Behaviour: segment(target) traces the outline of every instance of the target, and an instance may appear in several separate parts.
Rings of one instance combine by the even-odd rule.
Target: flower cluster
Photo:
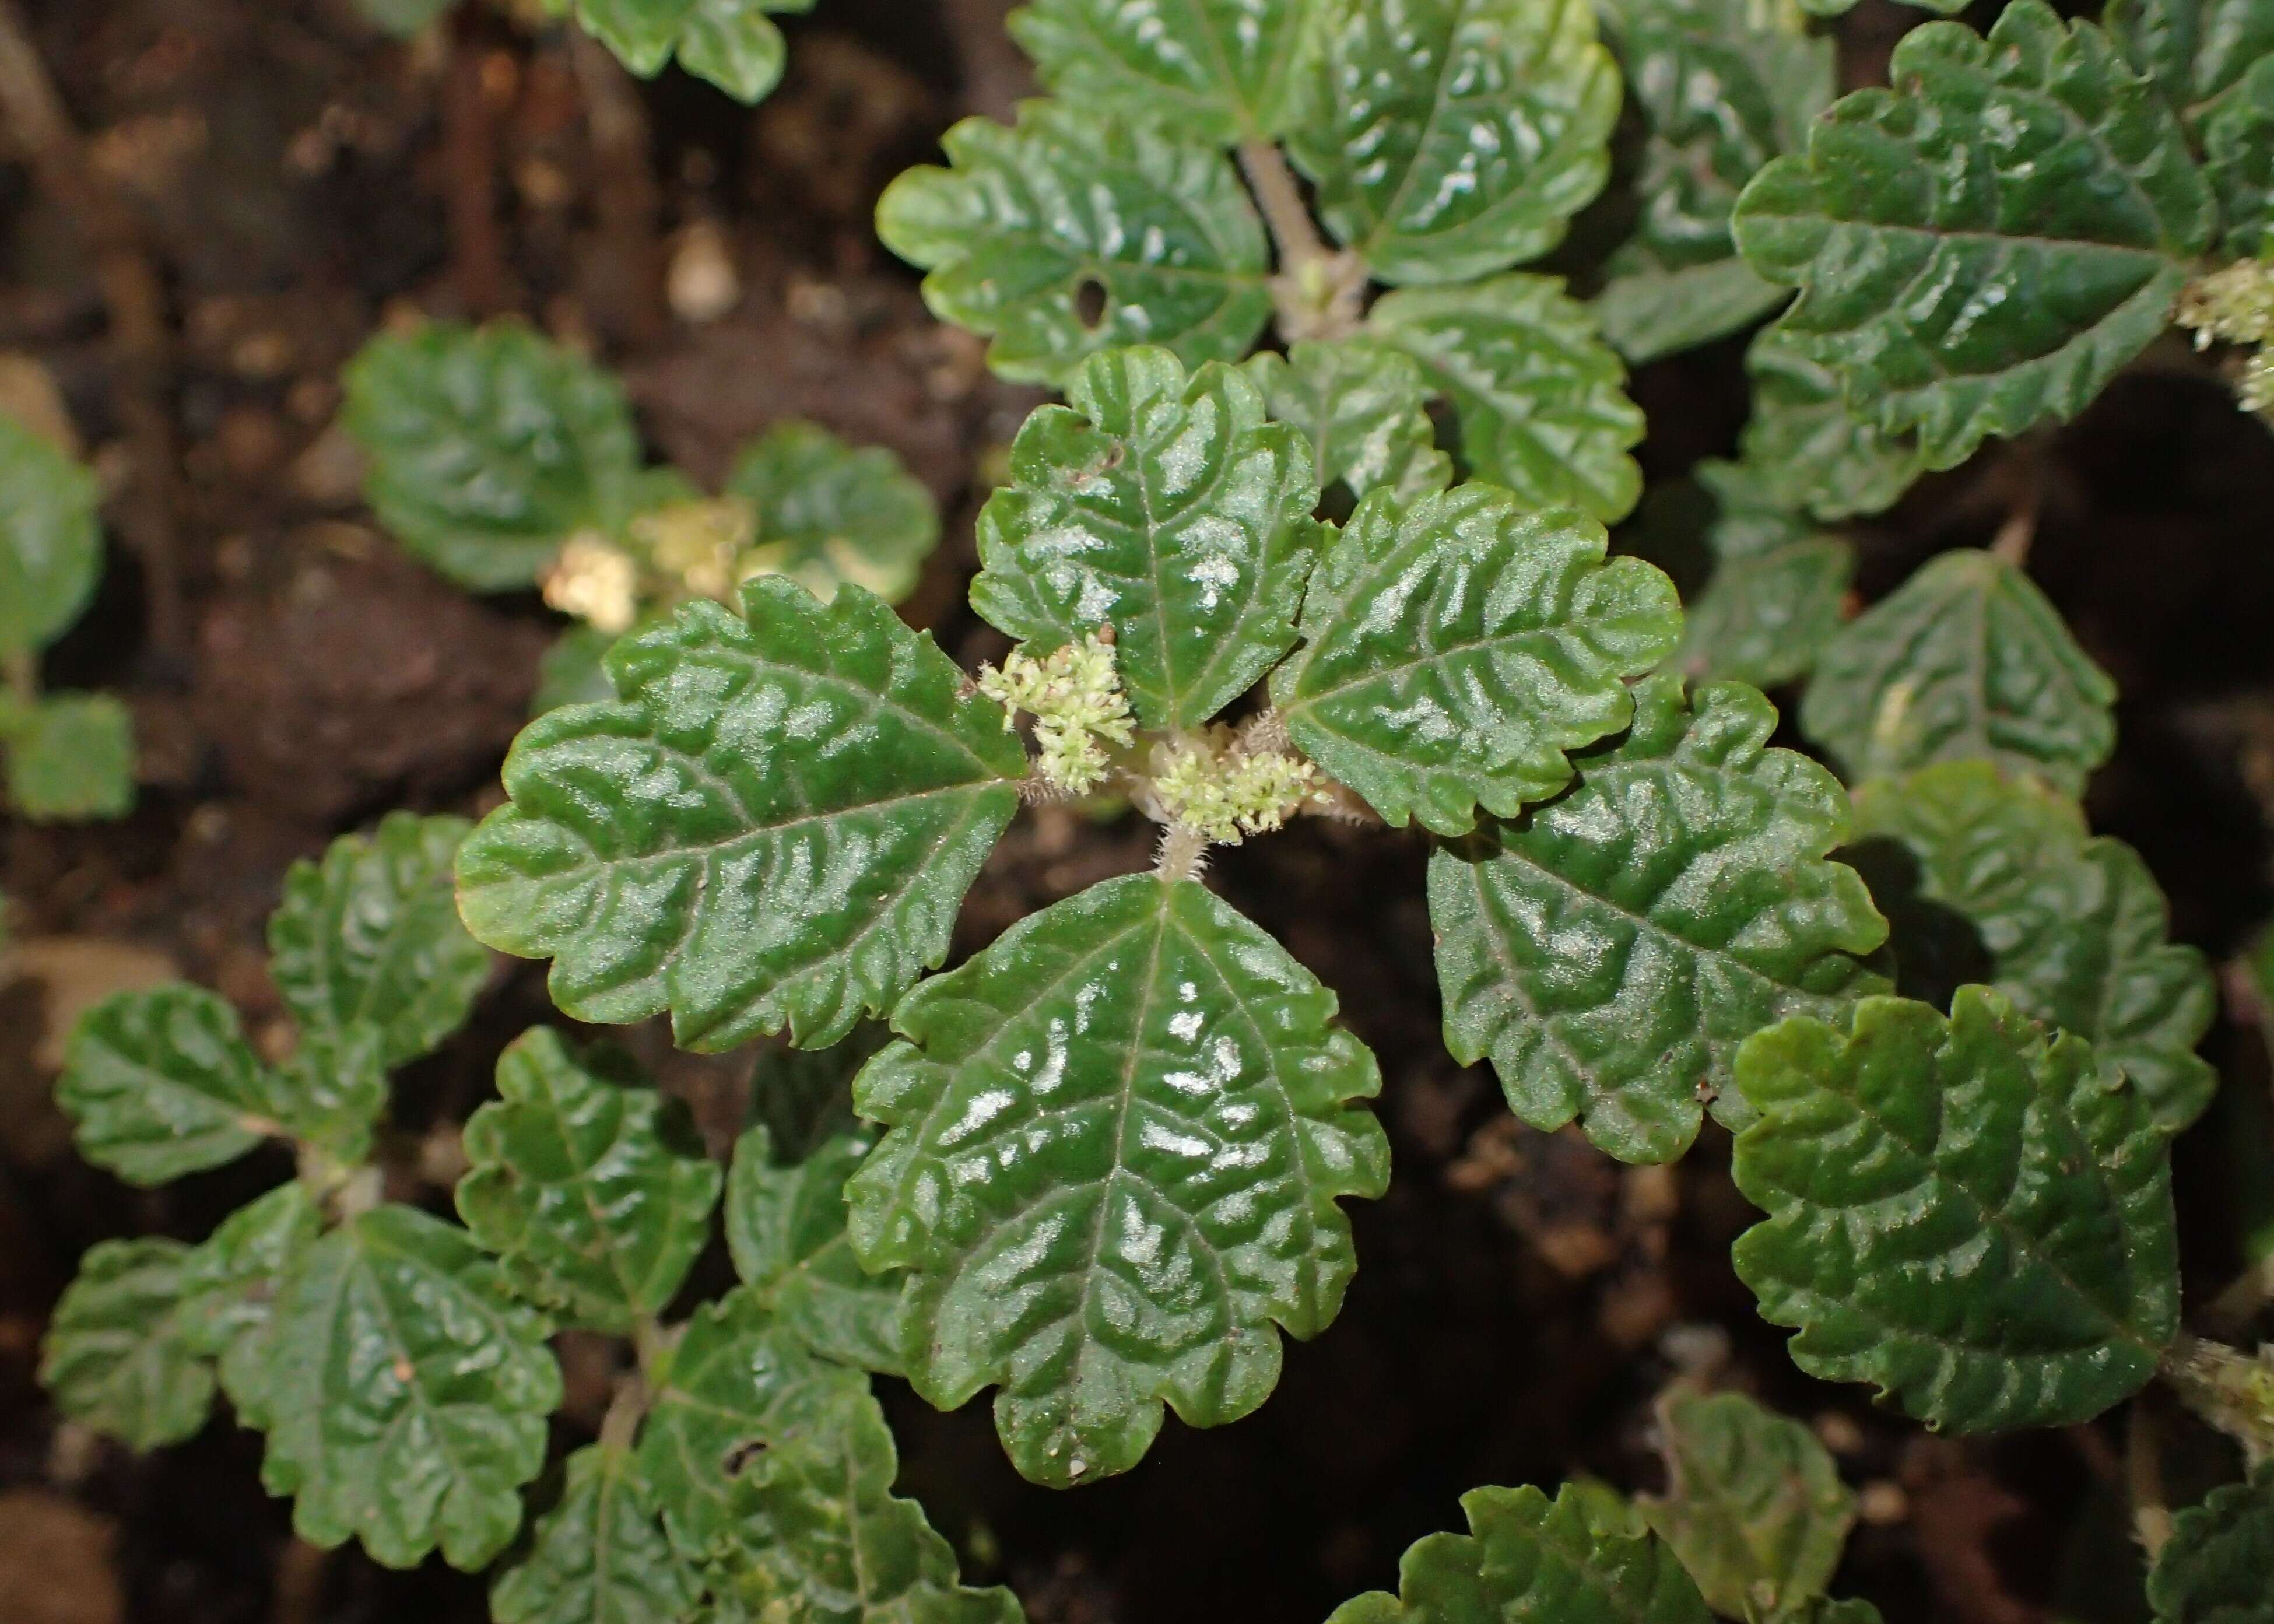
[[[1107,747],[1126,750],[1134,741],[1134,726],[1118,678],[1117,658],[1111,640],[1094,633],[1037,659],[1022,648],[1013,650],[1000,668],[983,665],[976,680],[979,691],[1005,708],[1005,728],[1012,727],[1020,710],[1034,716],[1038,776],[1052,788],[1068,795],[1087,794],[1103,784],[1112,770]]]
[[[1156,746],[1151,788],[1166,821],[1192,827],[1215,844],[1238,844],[1245,836],[1276,831],[1307,802],[1321,799],[1322,775],[1314,763],[1278,750],[1248,748],[1228,729],[1214,726],[1202,739]]]
[[[2194,331],[2198,350],[2218,342],[2255,347],[2243,361],[2234,387],[2241,406],[2263,416],[2274,411],[2274,357],[2265,346],[2274,338],[2274,262],[2244,259],[2200,278],[2183,291],[2174,319],[2178,324]]]

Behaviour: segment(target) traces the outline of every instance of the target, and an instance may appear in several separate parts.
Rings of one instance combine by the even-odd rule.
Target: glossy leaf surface
[[[1224,1425],[1259,1406],[1278,1380],[1281,1328],[1306,1338],[1332,1320],[1355,1264],[1340,1197],[1379,1195],[1388,1178],[1387,1141],[1369,1113],[1352,1103],[1377,1093],[1380,1073],[1365,1047],[1331,1025],[1337,1001],[1274,941],[1199,884],[1140,875],[1107,882],[1026,919],[960,970],[926,981],[895,1012],[899,1042],[873,1059],[855,1083],[860,1112],[892,1129],[849,1186],[854,1244],[866,1266],[909,1269],[903,1344],[916,1391],[944,1408],[998,1383],[996,1421],[1015,1466],[1032,1481],[1065,1487],[1134,1466],[1159,1429],[1164,1400],[1191,1425]]]
[[[874,1144],[874,1133],[864,1125],[827,1138],[792,1162],[777,1157],[772,1134],[763,1124],[749,1128],[736,1144],[727,1185],[725,1229],[737,1274],[764,1300],[775,1319],[820,1356],[868,1370],[898,1374],[902,1371],[900,1299],[902,1282],[898,1274],[872,1275],[860,1267],[847,1235],[847,1212],[845,1185]]]
[[[892,252],[926,269],[925,300],[939,318],[992,337],[989,363],[1005,379],[1059,384],[1097,351],[1137,343],[1166,345],[1189,365],[1240,359],[1270,316],[1264,227],[1231,162],[1218,148],[1156,125],[1113,124],[1088,109],[1041,101],[1022,105],[1014,129],[975,117],[957,124],[942,139],[953,169],[919,168],[900,176],[878,203],[877,230]],[[1085,298],[1099,300],[1094,320],[1085,316]]]
[[[461,914],[477,937],[509,953],[556,959],[549,983],[556,1004],[576,1019],[624,1023],[669,1010],[682,1046],[721,1050],[787,1026],[800,1044],[822,1047],[895,1002],[923,967],[941,961],[962,895],[1014,809],[1025,757],[992,704],[959,695],[959,671],[872,595],[848,586],[827,606],[785,579],[763,578],[745,587],[742,617],[708,601],[685,605],[670,621],[619,642],[607,660],[621,701],[549,712],[519,737],[502,772],[512,803],[492,814],[462,847],[458,867]]]
[[[133,808],[136,786],[135,746],[132,712],[117,698],[107,693],[65,693],[47,695],[0,727],[0,743],[5,747],[8,793],[15,812],[29,823],[49,823],[123,817]]]
[[[1308,447],[1294,427],[1267,422],[1264,393],[1239,369],[1212,365],[1190,376],[1169,351],[1144,347],[1095,357],[1068,384],[1069,406],[1043,406],[1029,417],[1011,449],[1012,484],[990,499],[977,526],[983,570],[969,589],[973,608],[998,628],[1044,653],[1111,625],[1123,686],[1143,725],[1165,730],[1201,725],[1254,684],[1295,642],[1294,618],[1322,537],[1311,515],[1320,492]]]
[[[605,1051],[579,1054],[550,1027],[525,1033],[500,1056],[496,1073],[500,1099],[479,1107],[464,1126],[463,1146],[472,1169],[456,1186],[457,1210],[480,1244],[499,1255],[515,1288],[576,1326],[621,1335],[667,1307],[710,1237],[710,1216],[719,1192],[723,1174],[706,1156],[685,1107],[646,1085],[629,1062]]]
[[[726,493],[749,503],[757,518],[756,543],[742,568],[787,575],[826,601],[840,583],[850,582],[895,603],[912,591],[939,538],[938,510],[929,489],[889,450],[880,447],[855,447],[817,425],[795,420],[780,423],[742,452],[727,480]]]
[[[1556,278],[1512,274],[1459,288],[1403,289],[1382,297],[1369,313],[1367,329],[1419,361],[1432,390],[1450,402],[1460,422],[1460,461],[1472,477],[1505,485],[1535,508],[1573,506],[1610,523],[1631,510],[1642,487],[1639,470],[1627,452],[1644,438],[1643,415],[1624,393],[1625,368],[1599,335],[1587,307],[1565,295]]]
[[[102,545],[97,512],[102,491],[94,472],[7,414],[0,413],[0,656],[38,650],[53,641],[79,619],[91,598],[101,572]]]
[[[2219,201],[2225,251],[2239,257],[2258,258],[2267,251],[2270,228],[2274,228],[2274,56],[2262,56],[2248,73],[2204,120],[2202,130],[2206,174]]]
[[[1335,237],[1362,255],[1375,278],[1396,284],[1472,282],[1543,254],[1562,240],[1569,220],[1597,195],[1608,174],[1608,140],[1621,102],[1617,69],[1597,39],[1593,11],[1578,0],[1320,0],[1320,49],[1315,87],[1305,119],[1290,132],[1289,153],[1316,186],[1320,211]]]
[[[1749,184],[1736,211],[1736,236],[1747,261],[1766,278],[1802,289],[1781,324],[1789,340],[1838,376],[1849,403],[1889,434],[1916,429],[1926,464],[1945,469],[1962,461],[1984,439],[2073,417],[2162,329],[2215,223],[2211,197],[2173,116],[2092,23],[2065,24],[2041,0],[2021,0],[2004,10],[1986,41],[1959,23],[1928,23],[1901,38],[1888,69],[1893,86],[1847,95],[1812,132],[1807,155],[1776,159]]]
[[[670,1547],[635,1456],[621,1446],[602,1441],[579,1448],[565,1462],[565,1482],[559,1500],[536,1522],[527,1549],[502,1570],[491,1592],[491,1613],[497,1624],[667,1624],[693,1616],[703,1594],[700,1580]]]
[[[141,1450],[181,1441],[200,1430],[210,1410],[215,1384],[213,1367],[189,1344],[183,1333],[181,1309],[189,1247],[170,1238],[147,1237],[97,1243],[81,1259],[79,1274],[56,1306],[43,1342],[40,1380],[64,1416]]]
[[[1681,1154],[1695,1136],[1707,1101],[1723,1122],[1740,1126],[1751,1116],[1731,1076],[1737,1045],[1788,1014],[1838,1016],[1855,997],[1886,985],[1862,960],[1887,933],[1860,876],[1826,856],[1848,834],[1848,800],[1830,774],[1803,756],[1767,747],[1776,712],[1757,691],[1735,683],[1706,686],[1686,704],[1679,678],[1657,674],[1637,685],[1631,730],[1577,759],[1579,781],[1568,794],[1431,855],[1428,889],[1449,1049],[1465,1064],[1489,1056],[1518,1116],[1544,1131],[1578,1118],[1594,1144],[1626,1162],[1663,1162]]]
[[[234,1160],[267,1138],[285,1132],[283,1101],[242,1034],[236,1011],[223,1000],[201,988],[175,984],[114,995],[87,1012],[71,1035],[56,1090],[57,1103],[75,1120],[78,1149],[86,1159],[136,1184],[156,1184]]]
[[[518,1491],[544,1464],[547,1418],[562,1399],[560,1372],[545,1342],[546,1323],[509,1293],[500,1270],[463,1232],[407,1207],[384,1205],[343,1224],[318,1241],[290,1274],[275,1306],[270,1388],[272,1416],[262,1477],[271,1493],[294,1495],[294,1531],[325,1549],[355,1537],[380,1564],[408,1568],[439,1546],[450,1565],[471,1571],[483,1567],[509,1543],[523,1518]]]
[[[1939,555],[1847,628],[1825,648],[1802,703],[1799,720],[1808,737],[1831,752],[1853,783],[1939,761],[1980,757],[2037,777],[2073,795],[2114,748],[2114,682],[2082,651],[2052,605],[2024,572],[1985,552],[1964,549]]]
[[[179,1314],[184,1341],[195,1353],[216,1361],[221,1384],[245,1425],[263,1428],[269,1425],[274,1308],[282,1282],[320,1237],[322,1218],[306,1185],[296,1181],[278,1187],[232,1214],[184,1260]]]
[[[1436,447],[1435,430],[1426,408],[1431,390],[1414,359],[1378,340],[1361,335],[1341,340],[1297,342],[1284,356],[1269,352],[1254,357],[1247,370],[1265,393],[1272,418],[1296,427],[1309,441],[1317,478],[1323,487],[1340,481],[1356,499],[1381,487],[1408,499],[1447,487],[1454,478],[1451,458]]]
[[[1797,1329],[1789,1349],[1802,1369],[1822,1379],[1871,1382],[1914,1418],[1957,1432],[2066,1425],[2097,1416],[2147,1382],[2177,1327],[2179,1280],[2166,1141],[2142,1097],[2074,1037],[2047,1035],[1993,990],[1972,986],[1956,993],[1949,1019],[1916,1001],[1871,997],[1857,1006],[1849,1036],[1818,1020],[1794,1019],[1755,1036],[1738,1056],[1738,1085],[1760,1119],[1738,1135],[1733,1171],[1741,1192],[1771,1215],[1736,1241],[1734,1261],[1769,1321]]]
[[[1109,109],[1122,118],[1163,123],[1221,145],[1276,135],[1284,129],[1300,88],[1299,69],[1306,59],[1313,0],[1034,0],[1011,18],[1010,28],[1052,91],[1070,103]]]
[[[1296,743],[1397,827],[1414,818],[1438,834],[1460,834],[1473,825],[1478,807],[1504,816],[1562,788],[1572,773],[1567,754],[1627,725],[1633,702],[1624,680],[1649,669],[1674,648],[1681,620],[1672,583],[1640,560],[1606,560],[1601,527],[1571,511],[1533,514],[1506,490],[1471,483],[1404,507],[1383,492],[1367,499],[1321,562],[1302,610],[1302,647],[1272,676],[1271,695]]]
[[[1552,1501],[1536,1488],[1479,1487],[1461,1497],[1471,1534],[1434,1533],[1413,1544],[1400,1560],[1398,1596],[1370,1591],[1346,1603],[1333,1613],[1329,1624],[1471,1624],[1536,1619],[1560,1624],[1709,1624],[1706,1606],[1669,1547],[1653,1537],[1600,1530],[1591,1516],[1588,1497],[1568,1484]]]
[[[2105,26],[2127,59],[2157,88],[2175,110],[2193,122],[2209,115],[2241,83],[2255,63],[2274,53],[2274,15],[2258,0],[2112,0],[2105,12]]]
[[[1948,763],[1868,786],[1857,798],[1855,861],[1894,921],[1905,992],[1940,1003],[1962,981],[1991,981],[2028,1016],[2090,1041],[2101,1064],[2120,1068],[2145,1097],[2157,1123],[2174,1133],[2198,1118],[2217,1092],[2218,1074],[2195,1051],[2217,1017],[2217,985],[2201,952],[2169,942],[2169,909],[2147,865],[2132,848],[2112,838],[2090,838],[2078,808],[2037,785],[2007,778],[1988,763]]]
[[[748,103],[761,100],[779,79],[786,60],[786,42],[767,14],[810,11],[813,0],[576,0],[576,19],[639,77],[653,77],[674,56],[684,70]],[[567,0],[544,0],[553,11],[566,10]]]
[[[2158,1624],[2268,1624],[2274,1620],[2274,1467],[2262,1467],[2250,1481],[2218,1487],[2199,1505],[2177,1513],[2171,1539],[2155,1562],[2148,1580],[2148,1593]]]

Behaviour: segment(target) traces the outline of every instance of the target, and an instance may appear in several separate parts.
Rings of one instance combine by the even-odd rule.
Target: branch
[[[1362,313],[1367,275],[1364,260],[1351,252],[1331,250],[1321,237],[1294,177],[1277,147],[1267,139],[1250,139],[1238,148],[1240,163],[1274,240],[1280,268],[1271,285],[1283,334],[1291,340],[1338,338],[1355,331]]]

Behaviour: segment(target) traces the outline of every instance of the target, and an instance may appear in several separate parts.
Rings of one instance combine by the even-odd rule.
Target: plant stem
[[[2239,1441],[2253,1462],[2274,1455],[2274,1362],[2181,1331],[2162,1359],[2158,1372],[2187,1408],[2206,1423]]]
[[[38,704],[41,690],[40,671],[37,652],[27,649],[11,652],[5,657],[4,668],[0,668],[0,679],[4,679],[7,695],[27,710]]]
[[[1355,331],[1361,315],[1366,278],[1364,264],[1354,253],[1330,249],[1319,233],[1293,174],[1275,142],[1259,139],[1241,143],[1239,159],[1273,237],[1280,268],[1271,285],[1282,331],[1290,340],[1335,339]]]
[[[636,1437],[638,1426],[648,1408],[647,1386],[640,1369],[624,1372],[616,1381],[611,1401],[602,1422],[599,1440],[604,1447],[629,1450]]]
[[[2126,1451],[2126,1477],[2135,1537],[2152,1564],[2172,1536],[2172,1522],[2163,1483],[2159,1437],[2145,1395],[2134,1399],[2127,1419]]]

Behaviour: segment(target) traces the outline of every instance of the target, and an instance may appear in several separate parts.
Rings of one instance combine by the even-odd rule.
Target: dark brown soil
[[[87,1244],[122,1232],[195,1237],[282,1169],[255,1162],[154,1192],[131,1192],[76,1162],[50,1104],[53,1011],[172,965],[241,1003],[255,1032],[277,1016],[260,931],[286,864],[391,807],[482,811],[551,621],[533,600],[469,600],[405,560],[358,507],[353,458],[332,425],[338,365],[398,306],[450,315],[515,312],[596,346],[628,376],[656,453],[714,479],[740,440],[792,413],[898,449],[947,505],[951,538],[907,613],[968,664],[1003,646],[960,605],[983,470],[1036,397],[989,379],[973,340],[937,327],[867,224],[877,189],[968,110],[1003,111],[1021,89],[998,0],[832,0],[795,19],[789,82],[755,115],[677,77],[627,94],[649,122],[646,147],[592,147],[589,82],[564,49],[471,17],[439,57],[375,41],[341,0],[36,0],[25,5],[100,175],[127,195],[162,280],[174,347],[159,396],[182,449],[169,500],[181,602],[129,547],[124,500],[102,601],[51,660],[54,680],[125,692],[146,740],[142,803],[123,824],[40,830],[0,819],[0,881],[37,977],[0,986],[0,1620],[224,1624],[482,1620],[482,1585],[435,1565],[407,1575],[291,1545],[285,1509],[260,1491],[258,1440],[219,1417],[190,1446],[139,1459],[59,1425],[32,1380],[45,1314]],[[1715,1133],[1675,1169],[1619,1169],[1575,1139],[1516,1130],[1488,1075],[1456,1067],[1442,1049],[1417,838],[1318,825],[1225,854],[1216,879],[1341,994],[1349,1022],[1382,1057],[1398,1175],[1389,1197],[1356,1212],[1361,1272],[1336,1326],[1289,1354],[1280,1391],[1255,1418],[1211,1433],[1171,1425],[1138,1471],[1065,1496],[1021,1485],[1002,1460],[983,1402],[946,1417],[892,1390],[906,1475],[977,1575],[1011,1582],[1039,1621],[1312,1624],[1353,1590],[1389,1583],[1411,1538],[1456,1523],[1461,1491],[1590,1472],[1648,1488],[1647,1402],[1678,1367],[1706,1365],[1819,1425],[1871,1507],[1840,1583],[1903,1620],[1995,1624],[2132,1616],[2121,1530],[2106,1519],[2122,1440],[2113,1423],[1996,1444],[1938,1441],[1798,1376],[1728,1269],[1728,1242],[1748,1222]],[[2273,908],[2264,817],[2274,790],[2273,445],[2204,376],[2180,365],[2124,381],[2071,430],[1931,481],[1864,535],[1865,595],[1883,591],[1934,549],[1985,540],[2032,480],[2044,511],[2032,568],[2126,692],[2122,754],[2094,786],[2096,820],[2141,846],[2172,892],[2179,934],[2222,956]],[[74,223],[19,162],[0,159],[0,345],[45,363],[106,469],[136,475],[102,303]],[[1023,816],[966,906],[958,948],[974,950],[1031,908],[1148,861],[1148,831],[1055,810]],[[1653,477],[1730,447],[1744,405],[1732,344],[1641,374]],[[546,1010],[536,966],[502,967],[473,1029],[404,1080],[408,1125],[457,1120],[480,1099],[496,1049]],[[2181,1147],[2192,1285],[2214,1288],[2234,1262],[2235,1186],[2217,1121]],[[745,289],[732,315],[696,329],[669,316],[659,274],[686,229],[723,231]],[[743,1062],[693,1062],[647,1033],[644,1048],[714,1128],[732,1129]],[[2253,1034],[2223,1027],[2210,1046],[2239,1093],[2266,1088]],[[564,1442],[593,1420],[589,1357],[572,1349]],[[1858,42],[1887,35],[1885,12],[1855,19]]]

